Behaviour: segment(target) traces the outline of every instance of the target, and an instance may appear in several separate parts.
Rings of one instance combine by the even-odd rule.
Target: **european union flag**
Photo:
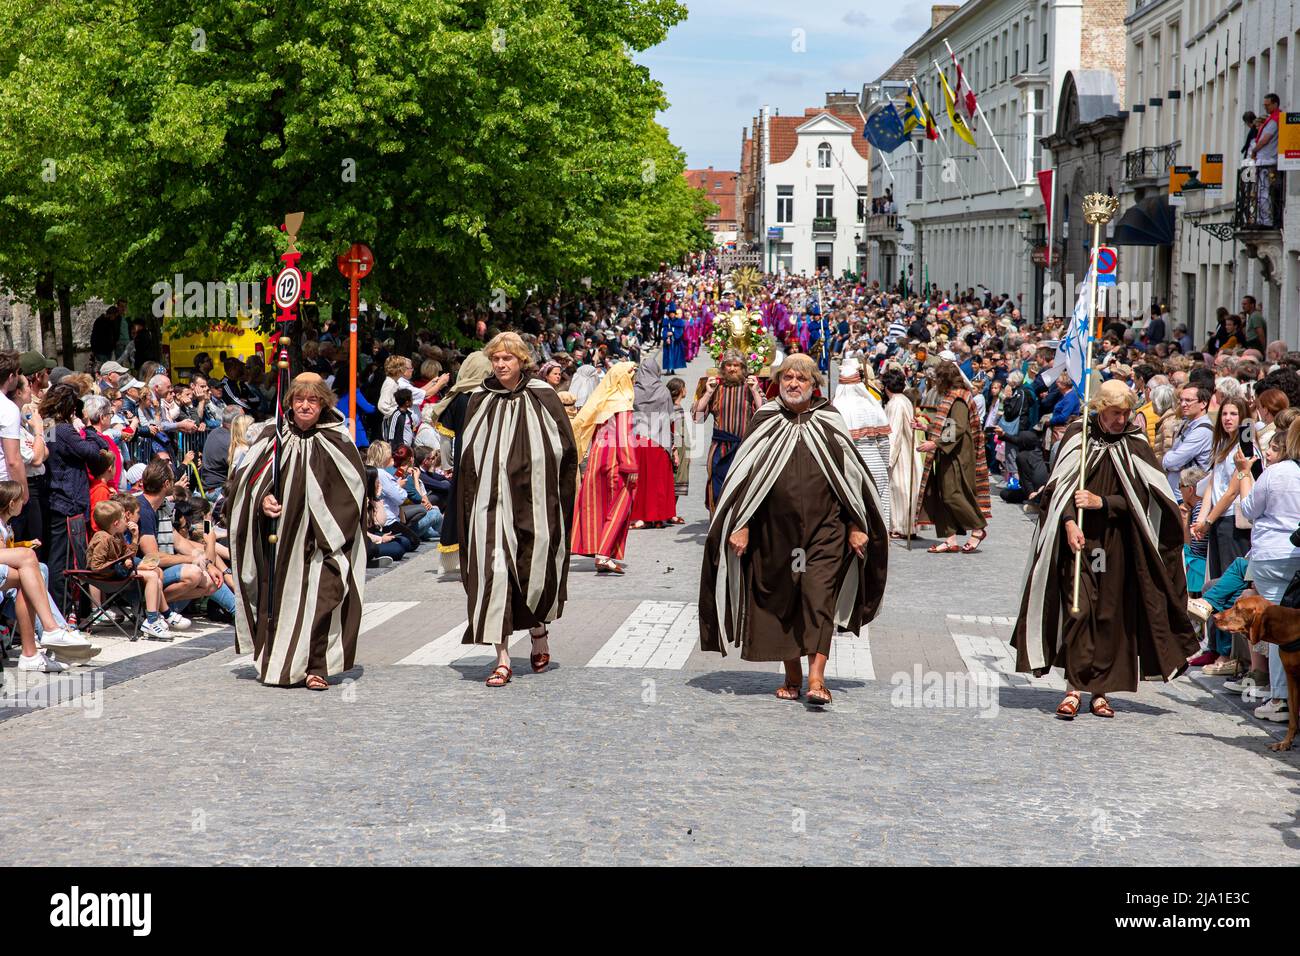
[[[905,142],[907,135],[904,130],[903,122],[892,103],[884,106],[868,117],[864,131],[864,136],[873,147],[886,153],[891,153]]]

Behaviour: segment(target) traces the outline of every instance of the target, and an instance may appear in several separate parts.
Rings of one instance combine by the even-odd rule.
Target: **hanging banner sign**
[[[1185,206],[1185,199],[1181,193],[1182,187],[1192,173],[1193,169],[1190,165],[1178,165],[1169,167],[1169,203],[1170,207]]]
[[[1223,191],[1223,170],[1224,158],[1223,154],[1215,154],[1207,153],[1201,155],[1199,178],[1207,191]]]
[[[1280,125],[1278,137],[1278,157],[1277,168],[1284,171],[1289,170],[1300,170],[1300,111],[1289,113],[1279,113]]]

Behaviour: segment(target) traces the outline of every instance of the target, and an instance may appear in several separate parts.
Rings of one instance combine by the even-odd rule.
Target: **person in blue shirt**
[[[1081,402],[1073,383],[1068,373],[1062,372],[1056,382],[1059,396],[1053,407],[1050,423],[1053,427],[1066,425],[1080,411]]]
[[[357,403],[359,411],[356,420],[356,445],[358,449],[366,449],[370,445],[364,423],[364,416],[373,415],[377,412],[376,406],[367,399],[359,388],[357,394]],[[350,389],[345,386],[341,391],[335,407],[346,422],[350,416]]]

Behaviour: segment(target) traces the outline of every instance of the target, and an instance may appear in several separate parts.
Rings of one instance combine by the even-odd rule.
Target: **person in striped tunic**
[[[707,462],[706,503],[711,512],[720,493],[733,457],[747,431],[751,418],[766,400],[755,376],[745,377],[746,364],[743,357],[737,350],[726,350],[720,357],[721,376],[712,376],[707,380],[705,393],[695,404],[693,416],[696,423],[702,423],[711,413],[714,419],[713,434]]]
[[[495,644],[498,663],[486,682],[488,687],[504,687],[513,677],[508,643],[515,630],[528,628],[532,641],[530,663],[534,674],[545,670],[550,661],[547,624],[561,617],[566,600],[569,559],[568,535],[572,522],[577,470],[577,454],[572,428],[557,393],[547,382],[531,374],[531,356],[518,334],[507,331],[496,336],[482,349],[493,369],[468,401],[457,475],[460,570],[467,597],[468,621],[462,644]]]
[[[249,643],[263,684],[326,690],[328,677],[341,674],[353,667],[364,598],[366,559],[363,508],[365,497],[365,467],[342,416],[333,408],[335,397],[318,374],[302,373],[293,380],[284,399],[288,410],[280,429],[279,494],[274,486],[275,425],[271,425],[247,452],[230,499],[229,539],[237,597],[235,612],[237,652]],[[273,548],[268,539],[272,533],[278,537]]]

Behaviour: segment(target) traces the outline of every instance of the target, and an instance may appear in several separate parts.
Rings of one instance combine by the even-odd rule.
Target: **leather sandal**
[[[802,681],[798,684],[785,683],[775,692],[775,696],[779,699],[793,701],[799,699],[802,693]]]
[[[1067,720],[1073,720],[1078,710],[1081,703],[1081,695],[1077,692],[1068,692],[1056,710],[1055,715],[1058,719]]]
[[[491,687],[502,687],[509,683],[512,678],[513,673],[510,667],[500,664],[493,671],[486,681],[486,686]]]
[[[976,553],[981,545],[988,535],[987,530],[980,530],[971,532],[971,540],[962,545],[960,549],[962,553],[969,554]]]
[[[1104,695],[1094,695],[1090,704],[1090,712],[1095,715],[1106,718],[1114,718],[1115,712]]]
[[[549,664],[551,659],[549,652],[545,653],[534,653],[530,654],[530,665],[533,672],[538,673],[544,671]],[[543,634],[534,636],[530,635],[532,641],[549,638],[549,630],[544,630]]]
[[[961,553],[963,547],[956,545],[950,545],[945,541],[927,548],[927,552],[933,554]]]
[[[809,680],[808,703],[815,705],[825,705],[831,703],[832,696],[824,682],[820,681],[815,683],[811,680]]]
[[[329,686],[327,681],[318,675],[311,674],[307,677],[304,685],[307,689],[315,691],[322,691],[327,690]]]

